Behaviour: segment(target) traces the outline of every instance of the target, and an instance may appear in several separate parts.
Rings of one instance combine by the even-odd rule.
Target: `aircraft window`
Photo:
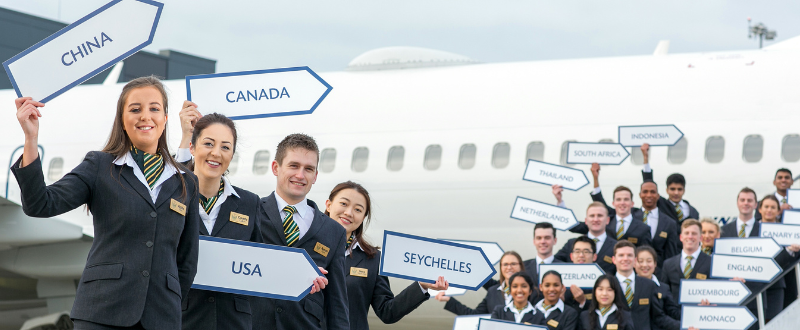
[[[526,157],[525,162],[527,165],[528,160],[531,159],[539,161],[543,161],[544,151],[544,146],[543,142],[536,141],[534,142],[530,142],[527,147]]]
[[[62,177],[63,173],[63,158],[59,157],[51,159],[49,166],[48,175],[48,179],[51,181],[57,181]]]
[[[575,165],[572,164],[567,164],[567,157],[568,143],[571,142],[578,142],[574,140],[567,140],[562,143],[561,153],[560,160],[560,164],[571,167]]]
[[[351,167],[354,172],[363,172],[366,170],[368,162],[369,152],[368,148],[364,147],[358,147],[353,151],[352,162]]]
[[[230,175],[235,175],[238,169],[239,154],[234,154],[228,167],[227,174]]]
[[[442,148],[440,145],[429,145],[425,151],[424,164],[424,168],[428,170],[435,170],[439,168],[441,164],[441,160]]]
[[[510,144],[503,142],[495,144],[492,155],[492,167],[500,169],[505,168],[509,162],[510,148]]]
[[[387,165],[387,169],[391,171],[399,171],[402,169],[404,160],[404,146],[394,146],[390,148],[388,154]]]
[[[785,136],[783,140],[781,154],[783,160],[787,162],[797,162],[800,158],[800,135],[795,134],[791,134]]]
[[[321,151],[320,156],[319,167],[319,171],[325,173],[329,173],[333,171],[335,166],[336,154],[336,150],[332,148],[326,148]]]
[[[673,146],[668,147],[668,162],[672,164],[681,164],[685,162],[687,157],[687,138],[684,136]]]
[[[745,137],[743,145],[743,158],[746,162],[750,163],[754,163],[760,161],[763,155],[763,138],[759,135],[750,135]]]
[[[266,150],[257,151],[254,157],[253,168],[253,174],[258,175],[263,175],[270,171],[271,163],[270,152]]]
[[[476,152],[476,146],[473,144],[465,144],[461,146],[459,153],[458,167],[462,169],[469,169],[473,168],[475,164]]]
[[[712,136],[707,139],[706,146],[705,157],[707,162],[712,163],[719,163],[723,160],[724,156],[724,150],[725,142],[723,137],[719,136]]]

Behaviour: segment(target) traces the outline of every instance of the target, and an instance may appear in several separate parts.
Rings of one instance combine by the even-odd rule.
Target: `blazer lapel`
[[[634,290],[633,301],[631,305],[632,309],[638,306],[639,306],[640,299],[642,299],[643,290],[642,289],[644,285],[641,280],[646,280],[648,279],[637,277],[639,276],[635,276],[634,281]]]
[[[153,202],[149,193],[148,189],[135,175],[132,168],[126,165],[115,165],[121,167],[120,171],[122,177],[134,191],[135,191],[153,207]]]
[[[694,267],[693,267],[691,276],[689,277],[696,278],[697,278],[698,270],[701,269],[705,269],[706,264],[711,262],[710,261],[711,257],[702,252],[699,255]],[[710,274],[703,274],[707,276]],[[710,265],[709,268],[710,270]]]
[[[307,200],[308,205],[312,208],[313,212],[311,225],[308,231],[300,238],[296,244],[297,247],[303,244],[316,234],[324,225],[325,217],[319,210],[314,202],[310,200]]]
[[[616,238],[616,235],[618,220],[616,217],[612,217],[612,218],[606,228],[607,234],[608,237],[612,237]]]
[[[760,237],[760,223],[761,221],[754,220],[755,222],[751,230],[750,236],[748,237]]]
[[[366,259],[366,254],[358,248],[351,251],[351,255],[353,259],[353,267],[357,267],[358,266]],[[346,257],[350,259],[350,256]]]
[[[287,245],[285,234],[283,230],[283,226],[279,211],[277,207],[277,201],[275,195],[275,191],[267,197],[265,202],[261,204],[268,218],[268,223],[272,226],[275,233],[280,239],[284,247]]]
[[[155,206],[157,208],[172,197],[175,191],[179,188],[180,184],[180,179],[178,176],[182,174],[180,172],[176,172],[173,176],[166,180],[162,185],[156,200]],[[199,200],[194,202],[199,203]]]
[[[237,210],[238,206],[238,203],[235,196],[231,194],[227,197],[225,201],[221,206],[211,234],[213,236],[217,236],[219,232],[230,220],[225,218],[233,211]]]

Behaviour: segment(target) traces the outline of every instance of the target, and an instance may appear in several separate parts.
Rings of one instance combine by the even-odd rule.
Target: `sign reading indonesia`
[[[626,147],[637,147],[646,143],[652,146],[673,146],[683,137],[683,133],[674,125],[653,125],[631,126],[618,126],[619,143]]]

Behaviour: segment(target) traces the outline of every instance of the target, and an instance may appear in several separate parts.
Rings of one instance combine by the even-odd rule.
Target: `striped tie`
[[[788,202],[787,198],[784,197],[781,201],[781,205],[786,204]]]
[[[680,206],[680,203],[679,203],[675,205],[675,207],[678,218],[679,221],[683,220],[683,214],[682,210]]]
[[[743,223],[741,226],[741,228],[738,234],[739,238],[745,238],[745,230],[746,224]]]
[[[644,224],[647,224],[648,217],[650,213],[650,211],[646,210],[645,209],[644,214],[643,220]]]
[[[159,154],[149,154],[138,149],[131,144],[131,150],[134,155],[134,159],[141,156],[140,160],[142,161],[139,165],[144,175],[150,189],[154,187],[164,170],[163,161],[163,157]]]
[[[355,233],[352,233],[350,237],[348,239],[346,245],[346,250],[349,249],[353,242],[355,238]]]
[[[296,208],[290,205],[285,206],[282,210],[287,213],[286,217],[283,220],[283,224],[284,232],[286,236],[287,246],[292,246],[299,238],[299,228],[293,219],[293,215],[297,212]]]
[[[224,182],[222,179],[220,182],[220,187],[217,195],[210,198],[207,198],[201,195],[200,196],[200,204],[203,208],[206,213],[206,214],[210,214],[213,207],[214,206],[218,199],[222,194],[224,190]]]
[[[623,234],[624,224],[623,220],[620,220],[619,225],[619,227],[616,234],[617,240],[619,240],[622,238]]]
[[[685,279],[689,279],[691,273],[693,269],[691,263],[691,262],[693,258],[692,256],[688,256],[686,257],[687,261],[686,266],[683,274]]]
[[[605,308],[602,308],[600,311],[601,315],[605,316],[610,310],[611,308],[611,306]]]
[[[543,308],[545,312],[549,310],[550,309],[556,305],[544,305],[543,303]]]
[[[596,243],[600,242],[599,241],[599,240],[600,239],[596,238],[591,239]]]
[[[713,250],[713,247],[712,246],[708,246],[703,248],[703,252],[709,255],[711,255]]]
[[[633,282],[629,279],[627,279],[623,282],[626,284],[626,288],[625,295],[627,303],[629,307],[632,305],[633,299],[633,293],[631,287],[631,282]]]

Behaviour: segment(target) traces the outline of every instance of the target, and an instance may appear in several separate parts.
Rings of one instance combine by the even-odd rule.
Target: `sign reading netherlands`
[[[572,164],[588,164],[597,163],[603,165],[620,165],[630,155],[626,148],[617,143],[596,143],[574,142],[569,142],[567,148],[567,163]]]
[[[463,315],[455,317],[453,326],[453,330],[474,330],[478,329],[478,324],[480,319],[491,319],[491,314],[478,314],[476,315]]]
[[[782,212],[781,221],[783,224],[794,225],[800,225],[800,209],[787,209]]]
[[[298,301],[310,292],[314,279],[322,275],[314,262],[304,249],[294,248],[206,236],[200,235],[197,271],[192,287],[198,289],[287,300]],[[284,265],[276,268],[272,265]]]
[[[794,244],[800,244],[800,225],[781,224],[773,223],[762,223],[760,225],[760,236],[765,237],[769,237],[775,240],[779,244],[783,246],[788,246]]]
[[[674,125],[652,125],[630,126],[618,126],[618,140],[620,144],[626,147],[637,147],[647,143],[651,146],[673,146],[683,137],[683,133]]]
[[[577,225],[578,222],[572,210],[549,204],[521,197],[517,197],[510,217],[519,220],[534,223],[547,222],[552,224],[554,228],[564,231],[568,230]]]
[[[537,325],[533,325],[517,323],[509,321],[494,319],[485,319],[481,318],[478,322],[477,330],[520,330],[543,329],[548,329],[548,327]]]
[[[309,114],[313,112],[333,88],[308,67],[295,67],[278,69],[186,76],[187,99],[196,103],[202,107],[219,112],[233,119],[247,119],[280,116]]]
[[[472,290],[477,290],[497,272],[482,250],[478,247],[389,231],[384,231],[383,248],[381,256],[380,275],[389,276],[430,283],[435,282],[439,276],[443,276],[449,282],[450,286]]]
[[[783,271],[776,262],[771,258],[746,257],[742,256],[731,256],[719,254],[712,254],[711,277],[718,278],[731,278],[738,277],[746,279],[747,281],[764,282],[770,282]]]
[[[721,307],[699,306],[693,306],[683,305],[681,313],[681,329],[686,329],[693,327],[700,329],[729,330],[744,330],[749,328],[756,320],[753,314],[745,307],[740,306],[736,307]]]
[[[529,160],[522,180],[524,180],[549,185],[560,185],[566,189],[576,191],[589,184],[588,179],[582,170],[567,167],[533,160]]]
[[[41,102],[47,102],[137,52],[152,42],[163,7],[162,3],[149,0],[114,0],[6,61],[3,65],[16,92],[18,97],[30,97]]]
[[[680,285],[679,304],[699,304],[702,299],[708,299],[710,304],[738,305],[746,299],[752,293],[741,281],[723,280],[708,280],[686,279],[681,279]]]
[[[714,245],[714,253],[717,254],[745,256],[769,258],[774,258],[783,249],[774,239],[767,237],[752,237],[750,238],[716,238]]]
[[[595,283],[597,278],[605,274],[605,272],[596,264],[578,264],[556,263],[539,265],[539,280],[538,278],[539,283],[543,283],[542,280],[543,274],[550,270],[554,270],[561,274],[563,285],[568,288],[573,284],[583,289],[592,289]]]

